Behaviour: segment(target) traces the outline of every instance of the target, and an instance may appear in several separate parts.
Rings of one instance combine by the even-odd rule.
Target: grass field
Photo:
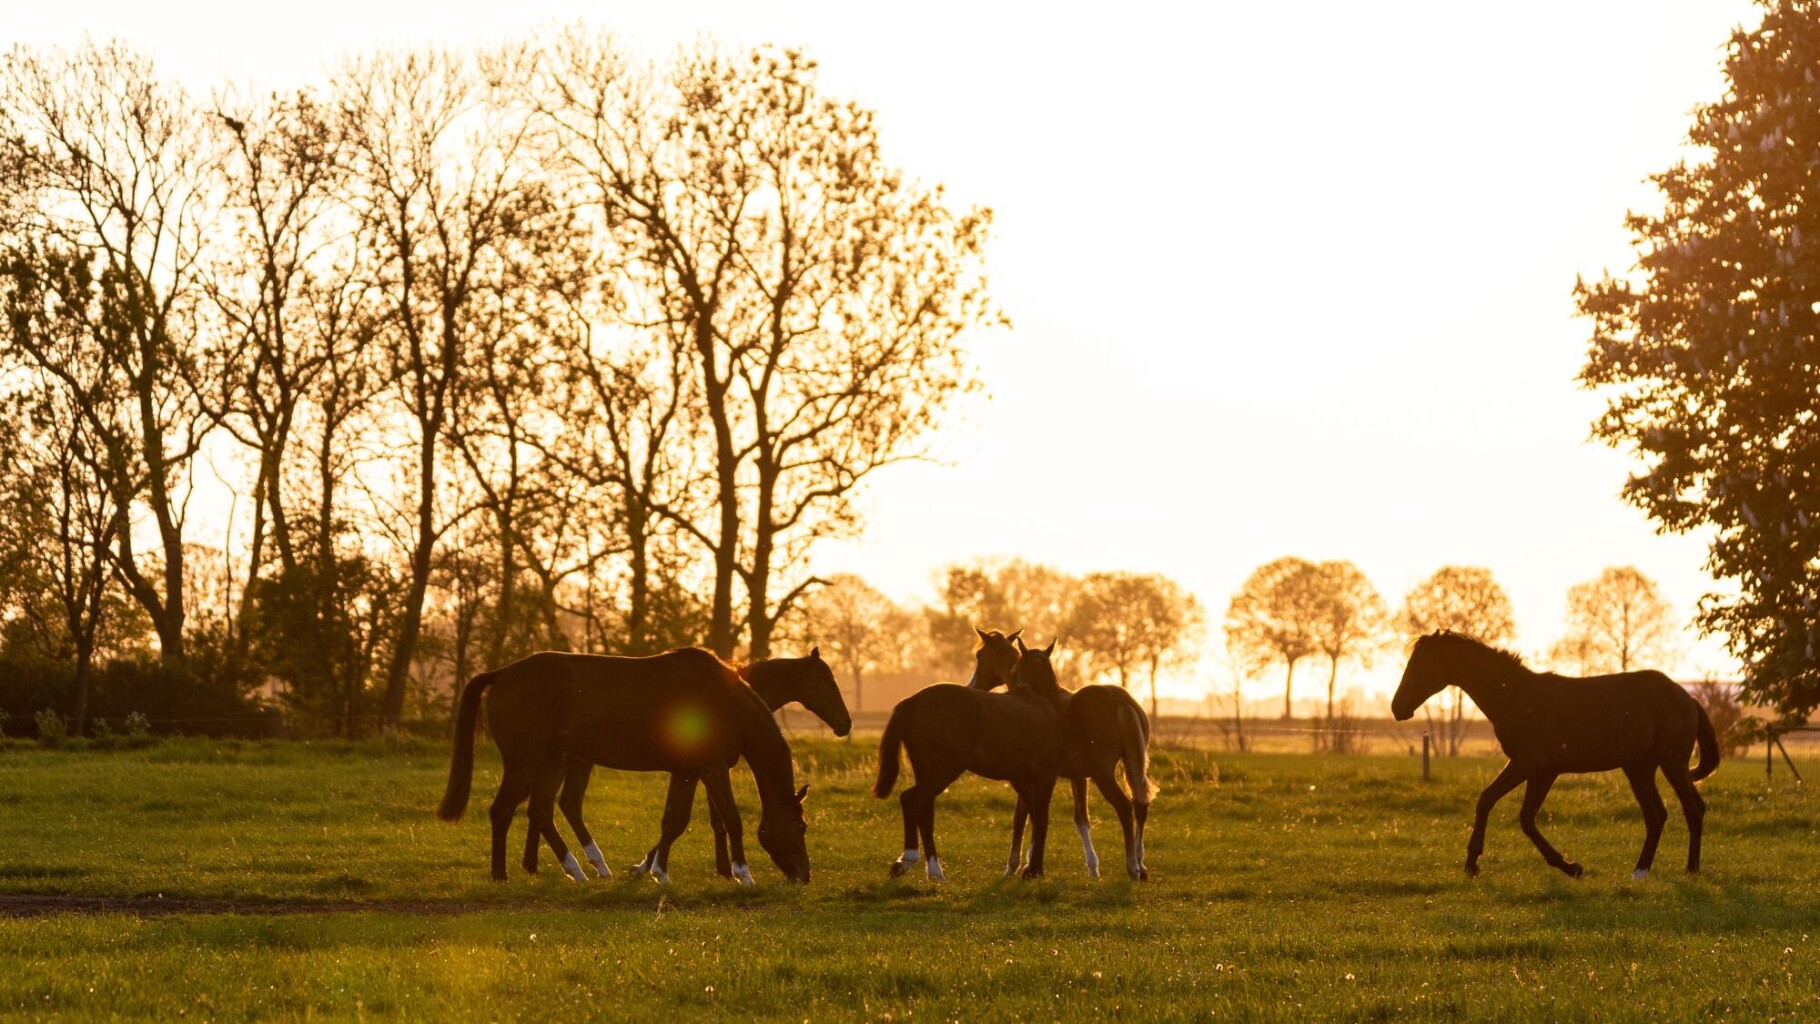
[[[902,839],[896,802],[870,798],[874,743],[798,742],[799,774],[809,780],[813,885],[795,888],[755,860],[756,887],[741,890],[713,875],[704,811],[673,857],[673,883],[563,880],[546,855],[544,875],[487,882],[485,813],[498,762],[483,754],[469,818],[451,827],[431,818],[447,769],[442,745],[268,744],[182,740],[122,751],[0,746],[0,954],[0,1013],[26,1018],[728,1020],[1645,1020],[1820,1019],[1820,806],[1784,774],[1768,789],[1759,762],[1730,762],[1704,787],[1710,806],[1703,876],[1680,874],[1686,831],[1673,815],[1653,879],[1629,880],[1642,823],[1621,775],[1562,780],[1550,798],[1542,827],[1588,874],[1574,882],[1547,868],[1515,827],[1515,796],[1495,814],[1482,878],[1469,882],[1459,870],[1472,802],[1496,761],[1441,762],[1426,785],[1413,758],[1158,752],[1147,884],[1085,880],[1072,827],[1055,830],[1049,881],[1002,880],[1010,800],[999,786],[968,780],[943,799],[937,818],[949,883],[885,878]],[[601,771],[590,796],[591,821],[612,865],[632,863],[656,836],[661,780]],[[1099,803],[1098,847],[1110,868],[1121,863],[1116,823]],[[64,897],[93,898],[86,913],[41,913]],[[94,912],[115,900],[183,913]],[[756,809],[746,775],[741,806]]]

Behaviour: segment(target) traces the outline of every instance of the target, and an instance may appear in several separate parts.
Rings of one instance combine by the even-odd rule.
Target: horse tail
[[[476,726],[481,698],[484,690],[497,680],[493,672],[483,672],[471,678],[463,690],[459,707],[449,779],[442,801],[436,813],[441,820],[455,822],[463,816],[470,794]]]
[[[1147,805],[1158,789],[1148,778],[1148,751],[1149,725],[1147,717],[1141,706],[1128,695],[1126,701],[1121,705],[1118,715],[1118,728],[1121,757],[1134,802]]]
[[[1696,782],[1703,780],[1715,772],[1721,757],[1721,753],[1715,730],[1710,718],[1704,708],[1696,705],[1698,714],[1697,739],[1700,756],[1698,763],[1691,771],[1690,778]]]
[[[908,727],[912,705],[908,699],[895,706],[880,741],[878,775],[873,790],[875,797],[883,799],[891,793],[896,783],[900,769],[900,754],[904,732]]]

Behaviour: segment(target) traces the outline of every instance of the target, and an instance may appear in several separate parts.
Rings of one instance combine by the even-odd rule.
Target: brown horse
[[[929,879],[944,880],[934,838],[934,800],[965,771],[1008,782],[1029,807],[1034,826],[1031,857],[1022,877],[1033,878],[1042,876],[1049,810],[1060,754],[1059,724],[1062,696],[1052,673],[1033,672],[1024,685],[1003,694],[991,692],[982,680],[1008,681],[1021,656],[1011,637],[975,629],[979,637],[973,685],[935,684],[898,703],[881,738],[879,770],[873,794],[882,799],[891,793],[899,772],[900,751],[907,751],[917,782],[900,794],[905,839],[903,854],[891,865],[891,876],[898,877],[924,856]],[[1022,655],[1047,663],[1051,647]]]
[[[1060,728],[1063,747],[1057,775],[1070,781],[1074,797],[1075,823],[1083,844],[1084,859],[1090,878],[1100,878],[1099,859],[1093,846],[1086,785],[1090,778],[1117,814],[1124,836],[1128,877],[1138,881],[1149,879],[1144,859],[1143,833],[1154,788],[1147,778],[1149,721],[1140,704],[1121,686],[1091,685],[1065,692]],[[1023,835],[1030,810],[1020,798],[1015,812],[1007,877],[1017,874],[1023,864]],[[1122,763],[1132,792],[1129,798],[1118,785],[1115,768]],[[1027,664],[1020,658],[1016,672],[1020,682]],[[977,674],[975,685],[993,685]],[[1025,651],[1021,640],[1015,641],[1021,653]],[[1036,671],[1037,663],[1032,659],[1029,671]]]
[[[1548,843],[1536,826],[1536,815],[1552,784],[1560,774],[1624,770],[1643,813],[1647,834],[1632,878],[1647,877],[1668,815],[1654,778],[1659,768],[1678,797],[1689,829],[1687,872],[1698,872],[1705,803],[1694,784],[1714,772],[1721,756],[1712,724],[1701,706],[1682,688],[1660,672],[1646,671],[1578,678],[1531,672],[1516,657],[1464,634],[1443,630],[1417,639],[1391,707],[1396,720],[1409,720],[1424,701],[1447,685],[1459,685],[1489,719],[1509,762],[1479,797],[1464,870],[1476,876],[1488,817],[1497,801],[1521,783],[1527,785],[1519,817],[1521,827],[1548,864],[1575,878],[1584,873],[1581,865],[1567,860]],[[1690,773],[1687,762],[1697,743],[1701,758]]]
[[[761,660],[739,667],[736,672],[774,711],[792,702],[800,703],[833,729],[836,736],[847,736],[852,723],[838,684],[816,647],[808,657]],[[601,878],[612,875],[582,816],[583,803],[594,765],[584,759],[568,758],[557,803],[587,858]],[[699,780],[693,776],[671,775],[667,793],[665,818],[687,825]],[[719,875],[747,882],[735,874],[728,848],[726,827],[714,805],[710,802],[710,823],[714,834],[716,867]],[[631,877],[649,876],[667,883],[667,858],[674,835],[668,843],[659,840],[642,862],[629,869]],[[578,882],[586,877],[572,858],[564,861],[549,833],[529,832],[524,857],[524,870],[535,873],[539,838],[549,843],[564,867]]]
[[[743,755],[753,773],[761,803],[758,843],[787,877],[807,883],[810,874],[802,806],[808,787],[796,790],[790,750],[764,701],[725,663],[705,649],[681,649],[643,659],[543,652],[470,679],[462,694],[449,782],[437,815],[452,822],[464,813],[471,784],[475,724],[483,691],[492,688],[487,717],[503,763],[503,777],[492,807],[492,877],[504,880],[507,833],[518,804],[530,798],[530,829],[549,838],[556,854],[574,874],[580,870],[553,827],[554,803],[568,757],[622,770],[667,772],[701,779],[727,826],[736,875],[748,875],[739,813],[733,799],[728,769]],[[675,825],[666,812],[665,831]]]

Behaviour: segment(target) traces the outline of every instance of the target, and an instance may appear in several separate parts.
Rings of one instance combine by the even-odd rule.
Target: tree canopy
[[[1626,218],[1638,259],[1634,272],[1577,286],[1578,309],[1594,323],[1582,381],[1609,399],[1593,431],[1606,442],[1634,453],[1641,465],[1624,486],[1624,496],[1670,531],[1711,530],[1707,570],[1736,584],[1737,595],[1705,597],[1696,619],[1703,630],[1722,633],[1745,669],[1744,689],[1751,698],[1803,716],[1820,703],[1820,608],[1820,409],[1820,176],[1820,13],[1808,0],[1761,0],[1762,23],[1735,32],[1726,51],[1724,93],[1695,110],[1688,141],[1697,154],[1654,176],[1663,208]]]

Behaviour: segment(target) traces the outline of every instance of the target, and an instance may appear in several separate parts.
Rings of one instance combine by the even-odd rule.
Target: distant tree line
[[[1441,629],[1461,631],[1492,645],[1509,648],[1517,638],[1509,597],[1487,568],[1444,565],[1411,589],[1393,614],[1363,573],[1349,561],[1315,562],[1288,556],[1258,567],[1231,598],[1223,625],[1229,659],[1243,680],[1281,668],[1284,684],[1283,720],[1293,716],[1295,669],[1307,658],[1326,666],[1325,703],[1316,745],[1343,743],[1345,735],[1335,727],[1348,712],[1336,699],[1336,684],[1342,664],[1370,666],[1380,654],[1399,654],[1406,640]],[[1565,636],[1549,650],[1547,661],[1567,674],[1591,675],[1645,668],[1667,669],[1679,623],[1653,581],[1632,567],[1614,567],[1568,590]],[[1462,690],[1448,686],[1445,696],[1425,706],[1429,727],[1445,754],[1458,755],[1472,714]]]
[[[820,91],[814,63],[792,50],[691,48],[664,62],[632,59],[601,34],[574,29],[480,51],[381,52],[352,59],[322,85],[263,97],[188,94],[121,45],[9,52],[0,64],[0,659],[71,666],[71,709],[81,731],[98,663],[155,657],[161,672],[233,681],[276,679],[290,705],[344,734],[437,711],[442,681],[538,647],[641,654],[688,642],[764,658],[784,621],[818,587],[804,556],[817,541],[858,527],[854,492],[879,469],[924,455],[932,425],[977,383],[961,338],[999,320],[982,272],[989,211],[959,207],[888,162],[871,111]]]

